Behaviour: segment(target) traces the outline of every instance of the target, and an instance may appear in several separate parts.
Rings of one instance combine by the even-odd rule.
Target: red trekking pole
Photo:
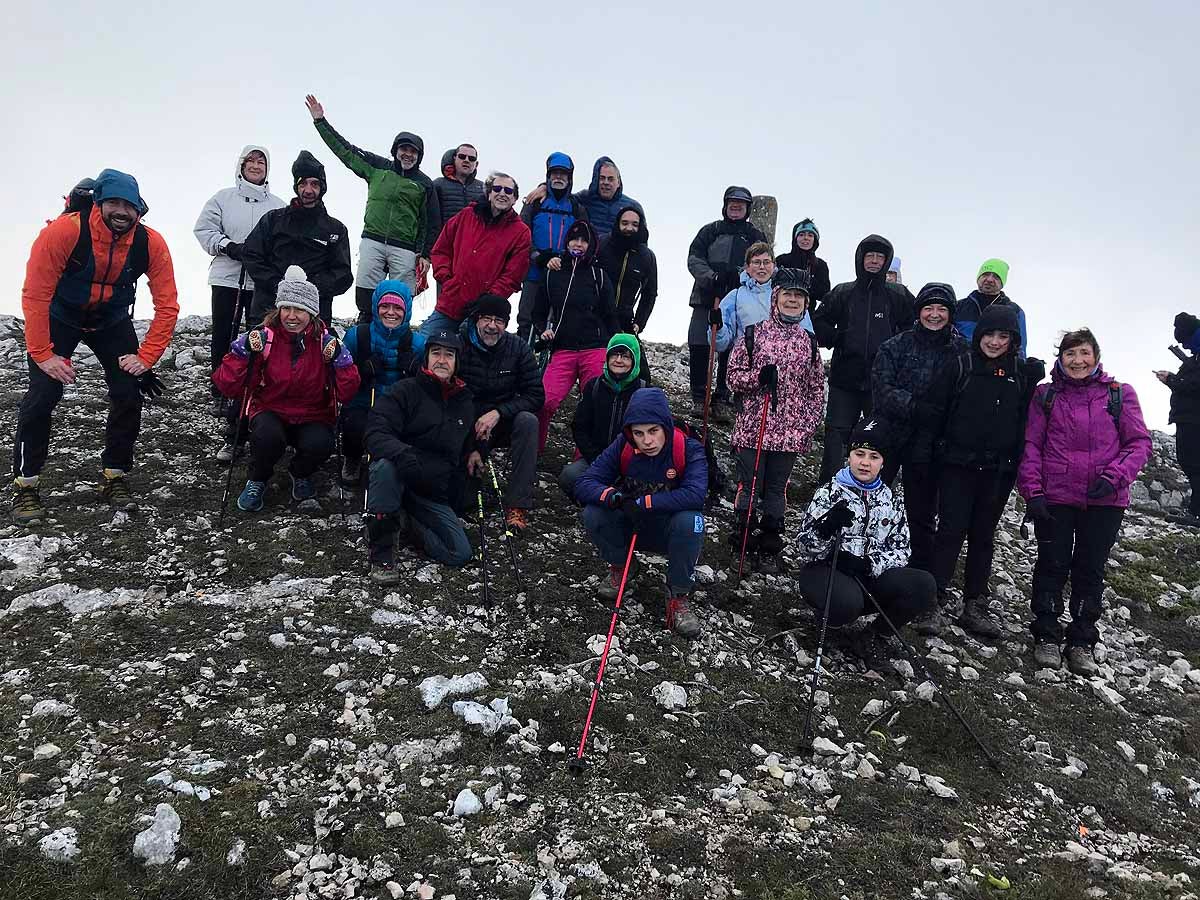
[[[582,773],[585,767],[584,760],[584,751],[594,712],[599,696],[608,656],[612,642],[637,540],[637,530],[630,537],[630,543],[606,641],[601,657],[595,682],[581,737],[576,754],[568,763],[569,770],[575,775]]]
[[[743,530],[743,537],[739,562],[738,577],[739,581],[743,577],[744,565],[751,519],[753,515],[755,492],[769,407],[768,398],[765,394],[763,400],[763,411],[757,436],[754,467],[749,494],[749,498]]]

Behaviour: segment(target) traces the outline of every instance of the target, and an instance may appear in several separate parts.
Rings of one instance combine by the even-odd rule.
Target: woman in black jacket
[[[822,301],[831,288],[829,269],[827,263],[816,255],[820,240],[819,231],[811,218],[805,218],[794,226],[792,233],[792,246],[790,251],[776,258],[776,268],[796,268],[808,271],[812,280],[810,302],[814,307]]]

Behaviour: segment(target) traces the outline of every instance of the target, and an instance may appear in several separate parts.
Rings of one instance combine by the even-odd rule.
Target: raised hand
[[[306,105],[314,121],[324,118],[324,110],[322,105],[314,95],[308,94],[305,98]]]

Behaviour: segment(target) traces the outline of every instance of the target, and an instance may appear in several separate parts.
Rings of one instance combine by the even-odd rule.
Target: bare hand
[[[70,359],[53,354],[48,360],[38,363],[39,368],[49,377],[63,384],[74,384],[76,376]]]
[[[470,453],[467,459],[467,468],[468,474],[472,477],[477,477],[482,470],[483,466],[482,457],[478,450],[475,450]]]
[[[492,410],[479,417],[475,425],[475,435],[480,440],[488,440],[493,430],[500,420],[500,414],[497,410]]]
[[[429,270],[431,264],[429,259],[422,257],[417,259],[416,268],[416,276],[419,279],[425,276]]]
[[[523,203],[530,203],[539,201],[545,198],[547,191],[546,184],[541,184],[533,190],[523,199]]]
[[[305,98],[306,105],[314,121],[324,118],[324,110],[322,104],[316,99],[314,95],[308,94]]]
[[[118,357],[118,364],[121,369],[127,373],[138,377],[148,371],[148,367],[138,358],[136,354],[129,354]]]
[[[1170,373],[1164,370],[1156,370],[1154,373],[1160,382],[1166,384],[1170,375]]]
[[[561,270],[562,266],[562,259],[555,255],[547,264],[547,269],[555,271]]]
[[[631,326],[631,333],[637,336],[640,332],[640,328],[636,323]]]
[[[553,340],[554,336],[554,330],[547,328],[541,335],[542,339],[548,341]]]

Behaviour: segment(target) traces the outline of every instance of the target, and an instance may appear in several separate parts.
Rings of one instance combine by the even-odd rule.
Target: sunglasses
[[[494,193],[503,193],[507,195],[511,195],[515,194],[515,188],[501,185],[492,185],[491,190]]]
[[[469,155],[460,153],[456,153],[456,158],[461,161],[474,162],[477,160],[477,157],[473,155]]]

